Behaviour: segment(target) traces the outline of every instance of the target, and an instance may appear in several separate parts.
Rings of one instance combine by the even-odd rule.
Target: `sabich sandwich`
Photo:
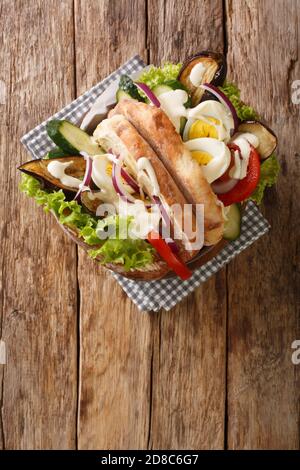
[[[221,89],[226,73],[226,65],[223,57],[217,53],[203,52],[187,60],[183,66],[168,64],[161,68],[152,67],[141,75],[136,83],[127,76],[121,76],[115,106],[93,131],[92,136],[68,121],[52,120],[47,123],[48,135],[58,147],[49,151],[45,158],[28,162],[18,168],[23,172],[21,189],[54,215],[65,231],[95,259],[107,268],[130,278],[144,280],[158,279],[171,274],[187,279],[193,274],[189,266],[204,253],[208,246],[222,246],[222,240],[234,240],[240,235],[241,219],[241,205],[251,198],[260,204],[265,187],[275,183],[279,168],[274,152],[277,140],[273,132],[257,120],[255,112],[239,100],[239,93],[235,85],[225,84]]]

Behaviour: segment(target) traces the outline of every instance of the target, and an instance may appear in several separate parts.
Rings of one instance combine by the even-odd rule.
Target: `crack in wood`
[[[77,310],[76,314],[77,328],[77,380],[76,414],[75,437],[75,446],[78,451],[79,436],[80,422],[80,378],[81,356],[81,349],[80,326],[80,313],[81,303],[80,286],[79,279],[78,275],[79,265],[78,245],[76,245],[76,273],[77,287],[76,291]],[[76,0],[73,0],[72,4],[73,28],[73,47],[74,55],[73,68],[73,72],[74,100],[77,96],[77,75],[76,66],[77,62],[76,57],[76,6],[75,4]]]
[[[225,352],[226,350],[224,367],[225,369],[225,384],[224,407],[224,443],[223,448],[226,450],[228,447],[228,348],[229,334],[228,327],[229,305],[229,295],[228,272],[228,266],[226,266],[225,271],[225,293],[226,297],[225,316]],[[227,0],[222,0],[223,26],[223,52],[227,62],[228,42],[227,17],[228,9]]]
[[[1,385],[0,387],[1,391],[0,400],[0,441],[2,450],[4,450],[6,449],[5,440],[4,425],[3,418],[3,409],[4,385],[4,365],[0,365],[1,371]]]
[[[152,344],[151,357],[150,368],[149,389],[149,410],[148,423],[149,421],[148,428],[147,447],[148,451],[152,449],[151,437],[152,438],[151,434],[152,420],[153,396],[153,368],[154,350],[153,337],[152,340]]]

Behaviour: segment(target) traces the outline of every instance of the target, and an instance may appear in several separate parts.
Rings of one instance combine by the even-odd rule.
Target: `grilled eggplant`
[[[46,189],[56,190],[63,189],[67,193],[73,194],[77,192],[78,188],[64,185],[60,179],[54,177],[47,169],[49,164],[54,163],[52,162],[57,161],[63,163],[73,162],[65,169],[65,174],[81,180],[84,176],[86,164],[85,159],[81,156],[68,156],[70,157],[65,157],[53,159],[39,159],[30,161],[18,167],[19,170],[34,177],[40,181]]]
[[[96,190],[91,193],[90,191],[83,191],[81,194],[81,201],[82,205],[86,208],[87,211],[95,215],[99,206],[103,201],[101,200],[99,196],[101,192],[100,190]]]
[[[265,125],[260,122],[256,121],[244,121],[239,125],[238,130],[240,132],[248,132],[255,135],[258,139],[259,143],[257,150],[262,160],[266,159],[273,153],[277,146],[277,138],[273,131]]]
[[[201,84],[210,83],[216,86],[222,85],[226,77],[227,67],[225,57],[220,53],[208,51],[203,51],[187,59],[184,63],[178,75],[178,79],[187,89],[191,95],[193,106],[196,106],[202,99],[205,92],[200,86]],[[198,68],[196,80],[191,77],[192,70],[196,71],[195,66]]]

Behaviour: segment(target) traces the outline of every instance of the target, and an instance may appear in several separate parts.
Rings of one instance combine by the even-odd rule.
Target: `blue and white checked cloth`
[[[195,271],[192,277],[185,282],[177,278],[165,279],[157,281],[139,282],[127,279],[120,275],[113,273],[114,277],[120,284],[126,293],[138,307],[141,311],[157,311],[162,308],[169,310],[205,281],[213,275],[238,254],[249,246],[269,230],[269,224],[254,203],[248,203],[243,216],[242,230],[241,235],[237,240],[228,244],[217,256]],[[46,134],[46,122],[54,118],[69,120],[74,123],[78,123],[94,103],[97,98],[121,75],[125,73],[130,75],[141,70],[145,65],[137,54],[104,80],[93,87],[46,121],[37,126],[22,137],[21,141],[31,155],[35,158],[41,158],[54,146]]]

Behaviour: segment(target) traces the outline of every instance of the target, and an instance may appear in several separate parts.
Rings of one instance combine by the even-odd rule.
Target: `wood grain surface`
[[[1,408],[2,446],[9,449],[75,448],[76,442],[77,372],[77,326],[76,249],[63,234],[52,217],[48,217],[18,190],[19,176],[15,167],[29,158],[19,142],[19,137],[74,98],[73,71],[73,27],[69,20],[72,15],[72,5],[70,1],[61,2],[60,15],[55,14],[57,2],[16,2],[14,12],[9,1],[3,1],[1,5],[0,26],[1,36],[1,71],[0,78],[6,85],[6,101],[1,107],[1,154],[0,165],[2,200],[0,208],[2,281],[1,290],[2,337],[6,344],[8,366],[3,370]]]
[[[299,127],[300,106],[293,105],[291,99],[291,82],[300,77],[300,66],[298,61],[300,46],[296,32],[299,27],[299,17],[300,1],[284,0],[257,2],[252,0],[247,2],[247,8],[243,8],[244,1],[228,1],[227,21],[229,74],[240,86],[243,91],[243,100],[251,102],[280,138],[278,152],[283,170],[276,189],[272,189],[265,200],[264,211],[272,226],[271,232],[229,265],[228,286],[229,327],[228,332],[228,448],[248,449],[253,448],[293,449],[299,447],[299,399],[300,381],[299,368],[291,363],[291,344],[299,335],[299,290],[300,284],[299,261],[300,165],[299,155],[300,141]],[[249,78],[255,70],[255,86]],[[251,23],[251,31],[246,29]]]
[[[291,104],[291,85],[293,80],[300,79],[298,30],[300,1],[296,0],[226,0],[187,0],[180,2],[173,0],[41,0],[15,1],[13,11],[9,0],[0,0],[1,69],[0,79],[6,90],[5,99],[0,101],[0,170],[2,201],[0,208],[1,258],[0,291],[1,310],[0,335],[7,347],[7,364],[0,367],[0,447],[7,449],[219,449],[278,448],[295,449],[299,447],[299,366],[293,365],[291,343],[300,337],[299,312],[299,191],[299,121],[300,105]],[[282,173],[277,189],[269,191],[263,210],[272,225],[272,231],[169,312],[141,314],[114,280],[65,237],[55,221],[19,192],[16,166],[29,158],[18,140],[24,133],[84,92],[136,53],[150,63],[183,60],[188,54],[208,48],[226,52],[229,69],[228,76],[239,84],[244,99],[252,104],[278,134]]]
[[[169,313],[163,311],[157,315],[154,326],[151,427],[150,442],[151,448],[223,448],[224,442],[226,332],[226,285],[225,270],[223,270],[207,282],[205,288],[199,289]],[[180,9],[175,1],[165,2],[161,0],[148,1],[148,18],[151,18],[147,45],[150,52],[150,63],[160,63],[167,60],[178,61],[198,50],[213,49],[223,52],[222,1],[204,2],[200,5],[198,1],[182,2]],[[200,6],[201,12],[195,22],[191,21],[191,12],[196,12]],[[199,31],[207,31],[204,37]],[[213,368],[215,373],[210,373]]]

